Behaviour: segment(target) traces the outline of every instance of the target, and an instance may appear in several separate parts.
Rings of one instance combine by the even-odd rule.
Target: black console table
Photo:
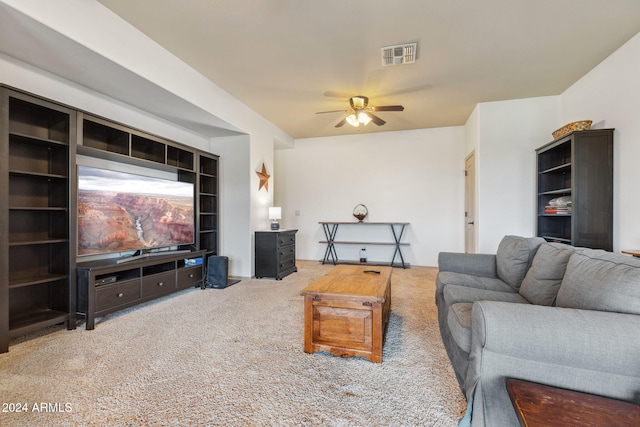
[[[152,256],[130,260],[120,264],[118,258],[77,263],[78,289],[78,314],[85,315],[87,331],[95,328],[95,318],[190,287],[201,287],[203,282],[205,250],[157,253]]]
[[[389,265],[393,267],[399,267],[406,268],[410,265],[405,262],[401,249],[402,246],[407,246],[410,244],[401,242],[406,226],[410,224],[406,222],[319,222],[322,224],[326,240],[319,242],[327,245],[322,263],[324,264],[330,262],[334,264],[354,264]],[[395,248],[391,262],[387,263],[381,262],[374,262],[362,263],[358,261],[339,260],[335,245],[339,244],[352,245],[377,245],[394,246]],[[362,227],[374,225],[381,226],[390,226],[394,242],[375,242],[353,241],[342,241],[336,240],[336,235],[340,225]],[[400,262],[395,262],[397,257]]]

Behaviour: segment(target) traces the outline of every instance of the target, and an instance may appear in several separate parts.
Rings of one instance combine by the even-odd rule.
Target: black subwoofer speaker
[[[228,287],[228,257],[224,256],[209,256],[207,264],[206,286],[218,289]]]

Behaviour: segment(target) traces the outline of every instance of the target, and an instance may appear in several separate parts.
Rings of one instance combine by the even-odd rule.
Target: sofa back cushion
[[[559,243],[549,243],[545,242],[540,245],[533,259],[532,264],[525,277],[518,292],[532,304],[551,306],[555,300],[561,283],[563,279],[570,256],[574,253],[575,248],[571,246]]]
[[[529,238],[517,236],[507,235],[500,242],[496,255],[496,264],[498,277],[505,282],[517,292],[530,266],[537,249],[544,241],[544,239],[536,237]]]
[[[640,315],[640,261],[632,257],[607,252],[600,250],[584,249],[571,255],[567,265],[566,272],[557,295],[556,306],[561,307],[627,313]]]

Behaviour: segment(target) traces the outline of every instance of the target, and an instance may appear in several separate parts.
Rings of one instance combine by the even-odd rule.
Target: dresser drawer
[[[192,286],[194,286],[202,281],[203,278],[202,273],[202,268],[199,264],[198,266],[182,268],[178,270],[178,279],[177,287],[182,288]]]
[[[294,269],[296,268],[295,259],[296,258],[291,258],[287,260],[281,260],[279,263],[279,267],[278,272],[281,273],[286,272],[289,270]]]
[[[295,245],[289,245],[289,246],[278,248],[278,254],[279,258],[281,261],[295,257]]]
[[[173,291],[176,286],[176,281],[175,270],[165,272],[143,277],[142,282],[142,297],[144,298]]]
[[[295,242],[295,234],[293,233],[279,233],[278,242],[278,247],[285,247],[283,246],[293,245]]]
[[[102,286],[96,290],[95,311],[98,312],[134,302],[140,298],[140,283],[139,279],[137,279],[110,286]]]

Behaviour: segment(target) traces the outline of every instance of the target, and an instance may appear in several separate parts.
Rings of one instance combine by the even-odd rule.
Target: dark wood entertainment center
[[[165,255],[156,255],[119,263],[117,259],[110,259],[77,263],[78,281],[77,311],[86,317],[86,330],[94,329],[95,318],[131,306],[195,286],[202,286],[204,274],[204,259],[206,250],[173,253],[169,252]]]
[[[8,351],[9,339],[46,327],[64,323],[68,329],[75,329],[77,313],[87,318],[87,329],[93,328],[93,317],[170,293],[164,286],[177,290],[200,285],[208,256],[218,255],[218,156],[49,100],[0,84],[0,353]],[[101,260],[76,263],[77,239],[77,184],[76,155],[175,173],[178,180],[195,184],[195,245],[178,247],[179,252],[168,255],[161,255],[113,265],[114,261]],[[200,258],[202,263],[197,266],[188,266],[185,259]],[[116,278],[114,283],[97,283],[109,274]],[[80,280],[76,281],[76,267],[80,267]],[[131,296],[135,289],[139,290],[137,299]],[[106,291],[118,289],[114,297]],[[119,304],[126,295],[127,304]]]

